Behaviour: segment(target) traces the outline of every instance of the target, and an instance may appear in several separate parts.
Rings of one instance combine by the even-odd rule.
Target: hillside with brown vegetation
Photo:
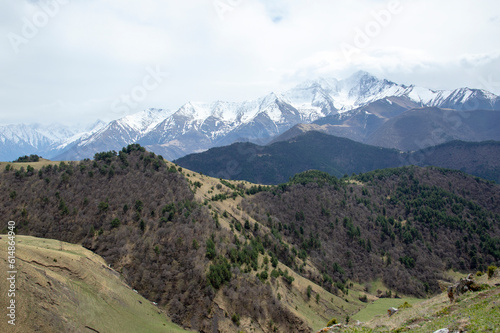
[[[366,306],[365,289],[380,297],[394,297],[395,293],[419,296],[430,295],[438,291],[438,281],[446,278],[442,272],[451,268],[461,271],[483,268],[500,260],[499,226],[500,186],[461,173],[442,169],[410,167],[377,171],[340,179],[315,171],[299,174],[286,184],[275,186],[261,186],[241,181],[230,181],[208,177],[179,167],[137,145],[132,145],[119,152],[98,153],[93,160],[14,169],[6,166],[0,176],[0,213],[7,219],[17,221],[17,233],[61,240],[82,245],[100,255],[128,284],[151,302],[156,302],[174,322],[188,329],[204,332],[216,330],[223,332],[247,331],[260,332],[284,331],[305,332],[320,328],[331,318],[350,316]],[[380,294],[369,285],[381,279],[385,285]]]
[[[380,277],[387,286],[396,292],[424,297],[439,290],[437,280],[444,279],[443,272],[449,269],[465,271],[481,269],[500,260],[500,186],[455,171],[431,168],[405,167],[404,168],[380,170],[340,180],[318,171],[312,171],[296,175],[289,183],[259,193],[244,200],[242,206],[252,217],[272,230],[268,240],[277,258],[318,284],[335,293],[348,289],[348,281],[365,283]],[[302,268],[304,258],[309,258],[320,271],[315,273]]]
[[[241,310],[242,316],[252,319],[254,327],[267,326],[270,319],[276,327],[308,328],[276,300],[269,288],[252,274],[241,272],[227,264],[223,255],[228,244],[233,242],[234,236],[220,226],[207,208],[195,200],[193,192],[181,169],[135,144],[117,154],[113,152],[97,154],[95,160],[85,160],[79,163],[61,163],[55,166],[49,165],[37,170],[30,167],[16,170],[8,168],[2,172],[0,186],[2,197],[0,208],[2,216],[17,223],[17,233],[60,240],[80,244],[102,256],[110,266],[124,276],[125,281],[147,299],[164,307],[174,322],[191,329],[210,332],[217,327],[228,333],[237,328],[230,318],[235,312],[228,314],[223,312],[214,300],[223,284],[230,279],[231,285],[223,285],[226,290],[240,290],[234,297],[223,297],[230,309]],[[258,307],[240,298],[259,299]]]

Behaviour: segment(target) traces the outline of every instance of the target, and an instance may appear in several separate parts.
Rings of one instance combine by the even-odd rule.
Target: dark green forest
[[[183,167],[218,178],[245,180],[255,183],[266,184],[278,184],[286,182],[295,174],[313,169],[326,172],[340,178],[345,174],[360,173],[381,169],[399,167],[408,165],[429,166],[434,166],[460,170],[470,174],[500,183],[500,142],[495,141],[475,142],[454,141],[421,150],[410,152],[404,152],[393,149],[383,148],[360,143],[348,139],[311,131],[288,140],[274,143],[266,146],[261,146],[250,143],[235,143],[229,146],[213,148],[205,152],[189,155],[174,161]]]

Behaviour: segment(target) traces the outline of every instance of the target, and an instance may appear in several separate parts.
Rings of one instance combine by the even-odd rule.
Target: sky
[[[500,96],[500,1],[494,0],[230,0],[1,0],[0,5],[0,124],[60,122],[67,125],[84,124],[100,119],[108,121],[152,107],[175,110],[188,101],[240,101],[258,98],[272,92],[285,91],[304,81],[321,77],[345,78],[360,69],[401,84],[413,84],[434,89],[453,89],[463,87],[486,89]]]

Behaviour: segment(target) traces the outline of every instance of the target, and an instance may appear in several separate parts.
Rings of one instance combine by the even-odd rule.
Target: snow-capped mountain
[[[50,157],[52,151],[58,145],[65,141],[72,141],[82,133],[91,132],[105,123],[99,120],[94,123],[81,129],[79,126],[72,126],[70,127],[59,124],[42,125],[38,124],[25,125],[27,124],[0,125],[0,160],[5,161],[11,161],[23,155],[36,154],[46,157]]]
[[[73,159],[77,160],[93,156],[97,152],[113,150],[118,150],[127,145],[138,141],[146,134],[150,132],[158,123],[171,114],[170,110],[155,109],[151,108],[116,120],[85,133],[82,133],[59,145],[53,154],[56,153],[55,159]]]
[[[487,91],[478,89],[462,88],[454,90],[433,90],[412,85],[408,86],[395,83],[385,79],[379,79],[363,71],[359,71],[347,79],[339,80],[332,78],[327,79],[323,78],[313,81],[308,81],[283,94],[292,105],[315,106],[330,105],[340,113],[351,110],[388,97],[404,97],[423,106],[428,106],[461,110],[488,109],[499,109],[499,97]]]
[[[23,154],[31,154],[36,152],[39,150],[43,150],[49,146],[53,141],[41,133],[31,126],[22,124],[16,125],[0,126],[0,160],[9,161],[17,158],[16,153],[20,151],[26,152]]]
[[[257,143],[265,143],[299,123],[310,123],[324,117],[348,112],[383,100],[386,106],[395,100],[402,109],[429,106],[459,110],[500,109],[500,97],[483,90],[465,88],[449,91],[440,91],[414,86],[401,85],[384,79],[379,79],[361,70],[347,79],[323,78],[305,82],[283,93],[271,93],[258,99],[241,102],[218,101],[210,103],[189,102],[175,111],[156,109],[149,109],[112,121],[104,126],[93,129],[84,133],[58,133],[38,131],[41,136],[36,138],[27,133],[20,135],[24,141],[46,142],[42,146],[51,146],[48,158],[73,160],[91,157],[97,152],[109,150],[118,150],[129,144],[137,142],[170,160],[175,159],[190,153],[203,151],[212,147],[230,144],[236,141],[251,141]],[[0,140],[7,135],[0,129]]]

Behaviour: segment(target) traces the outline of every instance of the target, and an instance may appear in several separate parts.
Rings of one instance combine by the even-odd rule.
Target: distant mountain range
[[[264,146],[260,146],[250,143],[236,143],[229,146],[214,148],[202,153],[192,154],[174,161],[181,166],[210,176],[228,179],[243,180],[263,184],[275,184],[284,183],[297,173],[313,169],[327,172],[338,177],[348,174],[367,172],[372,170],[397,167],[409,165],[428,166],[434,166],[459,170],[464,172],[500,183],[500,141],[472,142],[454,141],[413,152],[403,152],[398,150],[367,145],[348,139],[325,134],[315,131],[307,131],[299,135]]]
[[[46,126],[38,124],[25,124],[0,126],[0,161],[9,161],[14,160],[20,156],[32,154],[37,154],[47,158],[51,158],[55,156],[65,149],[68,144],[85,136],[90,136],[106,124],[98,120],[91,125],[83,127],[74,126],[74,127],[53,124]]]
[[[288,140],[309,131],[318,131],[337,136],[349,138],[356,141],[376,146],[399,149],[405,151],[413,151],[455,140],[479,142],[489,140],[500,140],[500,112],[491,110],[478,110],[460,111],[433,107],[415,108],[406,110],[395,103],[389,104],[388,100],[376,102],[355,110],[322,118],[310,124],[299,124],[274,139],[271,143]]]
[[[386,123],[392,124],[395,131],[404,130],[408,125],[394,118],[408,110],[426,107],[450,109],[465,112],[476,110],[500,110],[500,97],[484,90],[464,88],[447,91],[437,91],[411,85],[407,86],[374,77],[368,73],[361,71],[346,79],[323,78],[305,82],[284,93],[271,93],[255,100],[240,102],[217,101],[210,103],[189,102],[177,110],[150,109],[112,121],[107,124],[98,123],[85,131],[71,130],[64,127],[41,129],[36,126],[18,125],[0,127],[0,160],[12,160],[21,155],[36,153],[44,157],[57,160],[78,160],[93,156],[96,152],[119,149],[131,143],[139,143],[171,160],[193,153],[241,141],[264,144],[298,124],[314,122],[318,125],[333,125],[333,134],[364,142],[371,140],[376,144],[387,146],[386,142],[393,142],[398,133],[389,132],[387,138],[380,127]],[[442,120],[452,125],[456,123],[454,115]],[[454,138],[453,135],[442,140],[433,140],[435,144]],[[468,123],[470,117],[460,117],[462,123]],[[460,139],[472,141],[477,137],[461,137]]]

